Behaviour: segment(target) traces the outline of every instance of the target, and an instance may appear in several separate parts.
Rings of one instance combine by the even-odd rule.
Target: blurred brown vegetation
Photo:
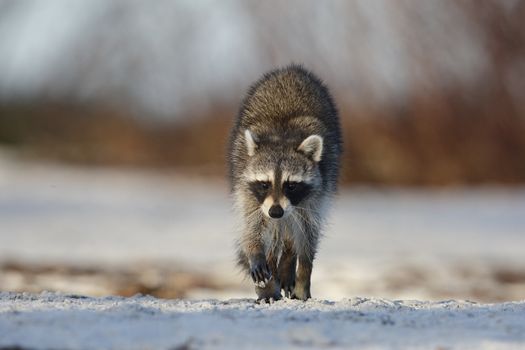
[[[479,184],[520,184],[525,182],[525,84],[520,73],[525,72],[525,5],[522,1],[510,12],[496,2],[463,1],[455,4],[475,23],[487,52],[488,68],[474,85],[450,80],[447,84],[437,84],[440,73],[430,63],[421,76],[425,78],[411,83],[409,93],[395,101],[379,103],[372,98],[358,98],[343,90],[333,92],[341,112],[345,140],[345,150],[343,164],[343,183],[357,183],[429,186]],[[236,102],[220,103],[206,110],[176,118],[177,122],[153,121],[149,118],[140,118],[122,109],[110,108],[103,104],[76,104],[69,102],[40,100],[40,102],[0,104],[0,143],[17,149],[20,154],[85,164],[171,168],[220,175],[225,174],[225,152],[229,129],[238,108]],[[432,62],[432,57],[416,47],[414,55],[421,62]],[[275,53],[279,47],[272,40],[267,41],[269,53]],[[411,7],[404,3],[408,12]]]
[[[421,93],[397,108],[379,108],[375,106],[342,106],[341,110],[345,141],[343,164],[344,183],[361,183],[395,185],[452,185],[498,183],[503,184],[517,184],[525,181],[525,120],[512,106],[505,94],[496,92],[481,94],[475,99],[466,99],[463,94],[448,90],[439,94]],[[196,116],[193,121],[174,123],[150,123],[110,109],[53,104],[23,106],[0,106],[0,142],[17,147],[21,155],[83,164],[165,168],[172,167],[191,172],[220,175],[225,174],[225,151],[229,131],[236,107],[217,107],[213,115]]]
[[[224,160],[225,139],[228,132],[228,122],[224,115],[208,120],[199,118],[195,121],[174,124],[153,122],[142,120],[118,110],[97,106],[66,105],[58,103],[9,106],[0,106],[0,142],[16,148],[21,156],[27,157],[52,159],[72,163],[104,166],[108,165],[138,167],[154,167],[158,168],[173,167],[216,173],[222,171]]]

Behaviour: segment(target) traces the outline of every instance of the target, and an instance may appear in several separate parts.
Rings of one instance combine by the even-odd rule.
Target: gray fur
[[[324,210],[337,188],[342,141],[337,110],[327,89],[320,80],[301,66],[291,65],[267,73],[251,87],[243,101],[230,137],[229,154],[229,173],[236,206],[244,220],[243,232],[238,243],[238,264],[257,282],[256,291],[259,299],[279,299],[281,289],[285,290],[285,295],[305,300],[310,297],[310,276],[325,215]],[[263,174],[270,174],[274,180],[268,192],[268,204],[286,206],[285,215],[280,219],[270,218],[264,211],[264,207],[249,186],[256,175],[260,178]],[[293,193],[285,192],[283,182],[292,179],[305,179],[308,195],[299,202],[292,205]],[[309,140],[302,144],[311,135],[320,135]],[[316,151],[322,149],[320,160]]]

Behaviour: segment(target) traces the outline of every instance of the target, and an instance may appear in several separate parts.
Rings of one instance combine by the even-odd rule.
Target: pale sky
[[[479,80],[487,66],[486,51],[476,29],[452,2],[425,0],[415,2],[380,0],[332,1],[247,2],[239,0],[220,1],[178,1],[21,0],[0,3],[0,94],[0,100],[8,101],[18,97],[45,97],[113,101],[159,116],[171,116],[192,110],[209,108],[214,102],[237,102],[245,88],[265,70],[294,61],[313,69],[340,94],[351,92],[348,98],[358,98],[365,93],[380,101],[389,101],[401,98],[414,87],[414,83],[426,79],[426,68],[430,66],[439,80],[430,83],[446,85],[450,79],[473,85]]]

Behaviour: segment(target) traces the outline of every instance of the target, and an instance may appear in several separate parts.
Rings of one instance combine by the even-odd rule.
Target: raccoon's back
[[[298,65],[292,65],[268,72],[249,89],[241,105],[238,116],[231,134],[229,148],[230,176],[233,186],[237,176],[245,163],[247,156],[242,142],[244,130],[248,129],[260,137],[277,133],[285,135],[287,139],[295,140],[298,146],[303,139],[312,134],[318,134],[324,138],[324,147],[323,156],[319,166],[326,183],[333,184],[326,190],[335,190],[335,184],[338,176],[339,162],[342,146],[341,133],[337,111],[331,95],[325,85],[315,75]]]
[[[250,88],[242,103],[238,121],[241,128],[274,127],[279,124],[285,123],[291,118],[299,116],[311,116],[320,119],[327,129],[338,129],[337,111],[328,90],[318,78],[301,66],[293,65],[281,69],[277,69],[267,73]]]

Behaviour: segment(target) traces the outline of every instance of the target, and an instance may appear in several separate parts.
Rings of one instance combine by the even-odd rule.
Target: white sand
[[[38,349],[189,349],[197,348],[230,349],[298,349],[302,348],[367,349],[522,349],[525,345],[525,303],[481,304],[459,301],[428,302],[410,301],[397,301],[369,298],[352,298],[336,302],[313,300],[306,302],[288,300],[259,305],[248,299],[187,301],[157,299],[150,297],[132,297],[79,298],[47,293],[37,295],[8,293],[0,293],[0,347],[17,345],[25,348]]]
[[[306,302],[285,300],[269,305],[257,305],[250,299],[220,301],[210,298],[253,297],[252,286],[235,272],[232,247],[236,226],[225,184],[198,178],[191,180],[173,174],[157,175],[151,173],[88,169],[16,162],[3,155],[0,160],[0,260],[33,263],[73,264],[77,266],[172,266],[206,272],[230,286],[220,292],[205,289],[192,291],[194,301],[164,300],[147,297],[122,298],[118,297],[82,298],[50,293],[34,294],[0,293],[0,347],[19,346],[34,349],[109,349],[276,348],[329,348],[520,349],[525,348],[525,302],[482,304],[460,301],[393,301],[381,298],[433,300],[446,298],[484,300],[525,300],[525,282],[519,279],[505,282],[494,277],[497,271],[523,271],[525,238],[525,191],[521,189],[485,189],[438,192],[358,189],[342,191],[335,206],[314,268],[312,292],[316,299]],[[57,290],[89,294],[93,287],[75,283],[72,278],[52,283]],[[0,289],[13,291],[24,285],[16,275],[0,275]]]

